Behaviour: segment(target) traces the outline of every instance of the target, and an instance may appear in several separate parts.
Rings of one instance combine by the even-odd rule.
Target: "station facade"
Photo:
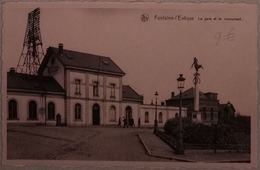
[[[111,58],[102,56],[63,49],[63,44],[59,44],[58,48],[53,47],[49,47],[38,71],[38,75],[32,75],[19,73],[12,69],[7,73],[7,91],[8,105],[7,109],[9,123],[45,123],[49,125],[56,125],[58,120],[63,124],[71,126],[106,125],[118,125],[120,121],[123,125],[123,119],[125,119],[129,125],[130,120],[134,121],[135,126],[149,127],[154,125],[155,115],[155,111],[157,114],[158,125],[161,126],[169,119],[175,117],[179,111],[178,107],[172,106],[148,104],[144,104],[142,95],[138,94],[130,85],[123,85],[123,79],[125,73]],[[183,117],[187,116],[187,110],[184,108],[182,113]]]

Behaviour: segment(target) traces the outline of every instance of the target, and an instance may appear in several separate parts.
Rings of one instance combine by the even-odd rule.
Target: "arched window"
[[[55,118],[55,104],[53,102],[49,102],[48,105],[48,120],[54,120]]]
[[[149,112],[145,112],[145,123],[149,123]]]
[[[75,120],[81,120],[81,104],[77,103],[75,105]]]
[[[17,102],[14,100],[10,100],[8,104],[8,118],[9,120],[13,120],[17,119]]]
[[[30,101],[29,104],[29,120],[37,120],[37,103],[34,101]]]
[[[161,111],[159,114],[159,123],[163,123],[163,115]]]
[[[110,108],[109,114],[109,118],[110,122],[115,122],[116,120],[116,108],[113,104]]]

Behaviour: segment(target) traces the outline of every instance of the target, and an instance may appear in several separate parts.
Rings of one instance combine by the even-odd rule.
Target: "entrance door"
[[[125,117],[126,115],[126,122],[128,126],[131,125],[129,126],[133,126],[134,121],[133,123],[132,112],[132,108],[129,106],[127,106],[125,112],[126,112]]]
[[[93,123],[92,121],[93,125],[100,125],[100,106],[98,104],[94,104],[92,110],[92,117]]]

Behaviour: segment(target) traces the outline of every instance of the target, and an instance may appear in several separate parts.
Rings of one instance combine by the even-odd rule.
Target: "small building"
[[[48,48],[38,71],[38,75],[31,75],[18,73],[12,68],[7,74],[7,93],[8,105],[7,109],[9,123],[45,123],[49,125],[55,125],[60,118],[62,124],[73,126],[104,125],[117,125],[125,119],[128,124],[131,120],[137,125],[139,121],[141,126],[154,126],[155,110],[158,112],[157,119],[161,127],[168,119],[173,117],[178,112],[178,108],[173,106],[156,106],[143,104],[143,96],[139,94],[129,85],[123,85],[123,79],[125,72],[109,57],[63,49],[63,44],[59,44],[59,48],[51,47]],[[183,115],[186,115],[186,110],[184,107]]]
[[[233,105],[234,104],[232,104],[229,102],[225,103],[227,104],[219,104],[219,114],[218,112],[219,116],[218,114],[219,120],[219,122],[225,123],[228,122],[235,117],[235,113],[236,111]]]
[[[201,114],[202,123],[209,124],[215,123],[218,121],[219,101],[217,97],[217,93],[209,92],[204,93],[200,91],[199,94],[199,110]],[[182,106],[187,108],[187,116],[189,120],[194,121],[198,118],[193,117],[197,115],[192,115],[192,114],[194,110],[194,94],[195,89],[192,87],[183,92],[182,93]],[[172,92],[171,96],[172,97],[165,101],[167,106],[172,106],[179,107],[180,102],[180,98],[179,94],[175,96],[174,92]]]
[[[7,83],[8,113],[8,122],[18,122],[23,123],[27,122],[38,123],[38,122],[45,123],[48,119],[48,123],[55,124],[56,116],[61,113],[64,122],[64,105],[65,91],[58,83],[53,77],[45,76],[27,75],[29,74],[16,73],[14,69],[11,69],[7,75],[7,79],[8,85]],[[57,107],[58,103],[61,107]],[[47,110],[47,115],[44,114]],[[45,120],[45,115],[47,117]]]

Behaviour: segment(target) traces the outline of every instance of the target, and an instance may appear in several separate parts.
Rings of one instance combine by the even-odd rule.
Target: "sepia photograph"
[[[55,3],[41,2],[7,2],[2,5],[2,84],[4,91],[2,99],[2,106],[4,153],[6,160],[15,165],[17,161],[75,161],[89,162],[93,161],[163,163],[173,165],[181,163],[193,166],[199,163],[212,164],[210,163],[247,164],[256,163],[257,83],[257,5],[242,3],[184,3],[125,5],[111,4],[96,5],[80,2]]]

